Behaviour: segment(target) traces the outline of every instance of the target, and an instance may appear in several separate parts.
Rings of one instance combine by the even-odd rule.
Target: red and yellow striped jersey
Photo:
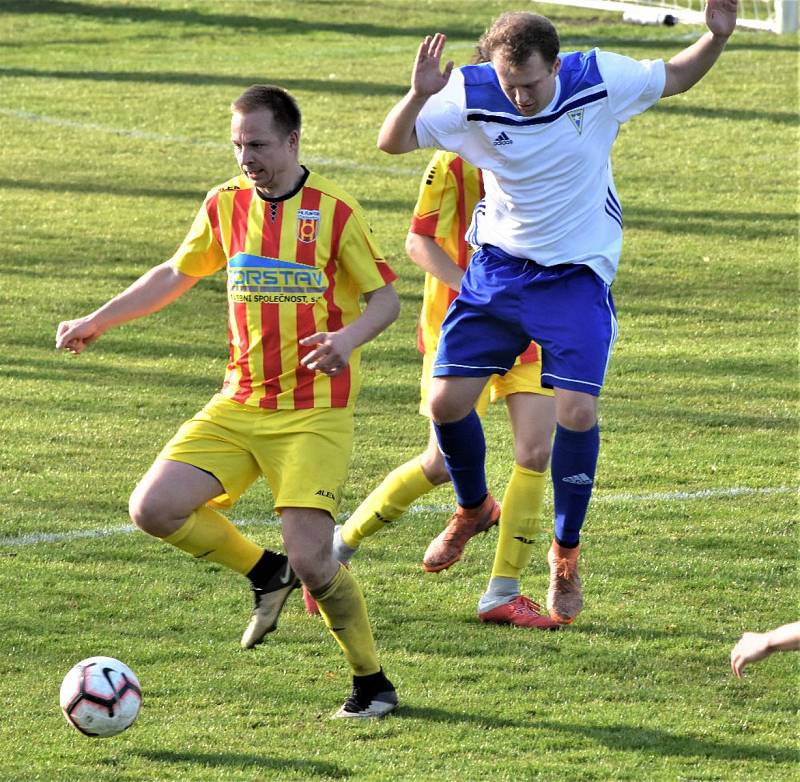
[[[210,191],[182,245],[171,259],[178,271],[191,276],[205,277],[225,268],[227,272],[229,339],[230,357],[221,393],[236,402],[265,409],[294,409],[353,406],[360,386],[360,350],[354,350],[347,369],[334,378],[301,366],[299,361],[313,348],[300,345],[299,340],[318,331],[336,331],[360,316],[360,295],[379,289],[397,278],[377,247],[358,202],[327,179],[309,172],[295,191],[280,199],[263,198],[243,174]]]
[[[465,238],[475,206],[483,197],[484,191],[481,171],[454,153],[438,150],[434,154],[422,179],[410,227],[411,232],[433,238],[452,260],[465,270],[472,256],[473,250]],[[450,304],[458,294],[432,275],[425,273],[423,300],[418,326],[418,349],[424,353],[436,353],[442,323]],[[518,362],[527,363],[539,360],[538,346],[532,342],[529,348],[519,357]]]
[[[412,232],[435,239],[437,243],[460,268],[466,269],[472,254],[472,248],[464,239],[475,205],[484,195],[481,171],[452,152],[436,151],[431,160],[420,184],[419,192],[410,227]],[[418,327],[418,347],[422,353],[436,352],[442,322],[449,306],[458,294],[431,274],[425,274],[423,300]]]

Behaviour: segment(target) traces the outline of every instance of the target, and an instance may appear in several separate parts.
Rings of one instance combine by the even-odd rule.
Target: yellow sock
[[[536,536],[539,530],[539,520],[545,485],[545,473],[533,471],[515,464],[502,503],[502,509],[495,557],[491,576],[519,579],[521,573],[530,561]]]
[[[341,533],[343,541],[352,548],[357,548],[364,538],[371,536],[384,527],[386,523],[396,520],[406,511],[412,502],[434,488],[423,471],[418,457],[400,466],[387,475],[382,482],[361,504],[342,527]]]
[[[365,600],[357,582],[349,570],[342,566],[329,584],[311,593],[317,602],[321,614],[328,628],[342,649],[354,675],[366,675],[378,672],[380,668],[374,641],[368,618]]]
[[[264,549],[242,535],[228,519],[207,506],[202,506],[189,516],[185,523],[175,532],[162,540],[190,554],[194,557],[218,563],[245,575],[252,569],[264,553]]]

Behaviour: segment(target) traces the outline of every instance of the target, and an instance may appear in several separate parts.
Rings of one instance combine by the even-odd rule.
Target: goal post
[[[544,0],[544,2],[557,5],[564,5],[599,10],[618,11],[634,17],[640,13],[645,21],[650,14],[667,14],[679,23],[694,24],[704,24],[705,0]],[[790,33],[798,30],[798,10],[799,0],[739,0],[738,27],[771,31],[777,33]]]

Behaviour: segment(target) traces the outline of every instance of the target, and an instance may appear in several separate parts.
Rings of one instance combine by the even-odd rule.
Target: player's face
[[[238,165],[242,171],[258,188],[271,192],[280,191],[293,185],[297,177],[299,135],[297,131],[292,131],[287,135],[275,124],[272,113],[268,108],[244,114],[233,113],[231,123],[231,139]]]
[[[530,116],[537,114],[549,104],[555,93],[556,78],[560,67],[560,58],[556,58],[554,63],[548,64],[538,52],[534,52],[526,62],[519,66],[511,66],[501,54],[495,55],[492,60],[501,88],[521,115]]]

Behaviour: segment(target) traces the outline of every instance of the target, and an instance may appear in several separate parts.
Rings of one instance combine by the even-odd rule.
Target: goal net
[[[670,21],[691,24],[703,24],[705,0],[545,0],[547,3],[622,12],[629,18],[650,21],[670,15]],[[798,0],[739,0],[738,27],[765,30],[781,33],[795,32],[798,28]]]

